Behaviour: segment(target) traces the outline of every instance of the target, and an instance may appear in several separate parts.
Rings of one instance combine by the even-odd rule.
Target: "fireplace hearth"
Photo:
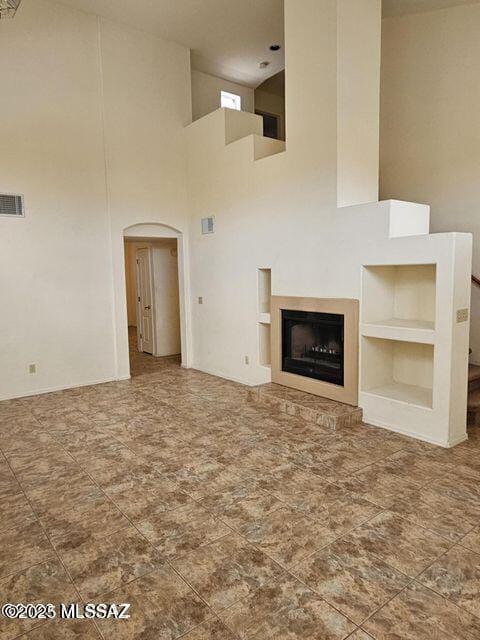
[[[339,314],[314,312],[295,310],[282,310],[282,371],[312,378],[340,386],[344,386],[344,316]]]

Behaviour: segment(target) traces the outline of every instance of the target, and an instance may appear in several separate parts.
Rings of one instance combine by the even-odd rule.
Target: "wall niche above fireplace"
[[[358,398],[358,300],[342,299],[322,299],[273,296],[271,304],[271,320],[272,382],[356,406]]]

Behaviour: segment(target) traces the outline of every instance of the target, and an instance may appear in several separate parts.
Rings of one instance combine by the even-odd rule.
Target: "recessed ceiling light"
[[[282,45],[274,44],[269,47],[270,50],[275,52],[280,50]]]
[[[263,69],[269,66],[270,62],[268,61],[264,61],[259,64],[259,66],[262,70]]]

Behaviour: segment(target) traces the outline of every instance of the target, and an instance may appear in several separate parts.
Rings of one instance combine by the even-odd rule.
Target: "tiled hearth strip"
[[[363,413],[362,409],[310,394],[302,392],[275,384],[267,384],[255,387],[249,391],[249,399],[275,408],[289,415],[298,417],[308,422],[332,429],[354,425],[362,422]]]

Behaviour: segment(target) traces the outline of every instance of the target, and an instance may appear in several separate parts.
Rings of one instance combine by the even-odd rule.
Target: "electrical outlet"
[[[34,363],[30,364],[29,363],[28,370],[29,370],[29,374],[35,374],[36,372],[36,364]]]
[[[466,309],[458,309],[456,313],[457,323],[460,323],[467,322],[469,318],[469,312],[468,308],[464,308]]]
[[[247,354],[245,357],[245,364],[248,365],[249,365],[249,357]]]
[[[200,296],[198,298],[198,303],[199,305],[203,305],[203,298],[204,297]]]

